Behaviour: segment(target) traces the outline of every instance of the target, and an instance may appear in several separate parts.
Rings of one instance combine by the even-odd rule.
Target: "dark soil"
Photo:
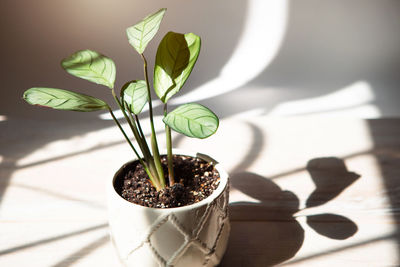
[[[185,156],[174,155],[174,161],[175,183],[172,187],[168,187],[157,192],[157,191],[148,178],[147,174],[140,163],[134,162],[127,166],[116,179],[115,186],[116,191],[125,199],[129,201],[146,207],[163,208],[170,208],[184,206],[199,202],[209,196],[217,188],[220,181],[220,177],[218,172],[212,163],[208,163],[202,159]],[[162,156],[161,159],[163,166],[167,184],[169,184],[166,156]]]

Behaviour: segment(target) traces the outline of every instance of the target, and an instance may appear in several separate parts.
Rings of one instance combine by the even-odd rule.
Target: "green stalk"
[[[128,112],[129,118],[132,125],[133,126],[132,131],[135,137],[135,138],[138,142],[146,160],[148,162],[152,159],[151,154],[146,141],[143,136],[141,129],[139,133],[138,128],[136,123],[139,122],[137,120],[135,124],[135,121],[132,116],[131,112]],[[127,106],[125,105],[124,105],[125,107]]]
[[[126,113],[124,108],[116,95],[114,89],[112,89],[112,94],[114,98],[122,112],[131,129],[140,148],[142,152],[146,162],[148,163],[147,167],[148,169],[147,173],[154,186],[156,187],[157,191],[165,187],[160,181],[159,177],[158,176],[158,172],[154,170],[154,164],[150,162],[152,162],[152,159],[148,146],[146,151],[146,148],[147,144],[144,144],[142,140],[139,136],[139,134],[136,127],[133,125],[131,121],[128,117]],[[143,162],[142,157],[140,157],[137,153],[137,157]]]
[[[112,89],[112,94],[114,98],[122,112],[129,126],[132,131],[137,142],[138,143],[141,150],[146,161],[149,161],[151,156],[150,155],[148,152],[148,147],[146,151],[146,149],[145,145],[138,132],[136,125],[134,125],[134,121],[130,119],[126,113],[125,108],[124,108],[122,103],[119,100],[115,93],[114,89]]]
[[[138,126],[139,132],[141,136],[146,143],[147,145],[147,142],[141,126],[138,116],[135,114],[135,118],[137,126]]]
[[[167,153],[168,170],[169,178],[169,186],[173,186],[175,183],[173,165],[172,146],[171,130],[169,126],[166,123],[165,126],[166,139]],[[167,114],[167,105],[165,102],[164,109],[164,116],[168,115]]]
[[[119,122],[116,118],[112,111],[112,110],[108,105],[107,107],[108,109],[110,114],[124,136],[126,140],[134,152],[137,157],[140,158],[141,158],[131,142],[129,138],[126,134]]]
[[[122,103],[119,100],[115,93],[114,89],[112,89],[112,94],[115,100],[123,114],[134,135],[135,135],[135,139],[136,139],[138,143],[141,148],[141,149],[143,153],[142,144],[143,146],[142,142],[143,143],[141,138],[137,138],[138,136],[137,128],[133,125],[132,121],[131,121],[126,113],[125,108],[124,108]]]
[[[162,168],[160,156],[155,131],[153,118],[153,114],[152,103],[150,86],[148,76],[147,65],[147,61],[142,52],[141,56],[143,60],[144,64],[144,74],[147,87],[148,97],[149,111],[151,130],[151,146],[153,154],[155,164],[160,182],[164,189],[165,187],[165,181],[163,168]]]
[[[134,147],[129,138],[126,134],[119,122],[116,118],[111,108],[107,105],[107,107],[113,119],[119,128],[126,140],[134,152],[140,163],[141,163],[149,177],[154,186],[159,190],[162,188],[158,181],[154,180],[152,175],[147,165],[142,159],[135,148]]]
[[[150,171],[155,175],[153,176],[157,176],[157,172],[154,161],[154,158],[152,157],[147,144],[146,138],[143,132],[138,116],[135,113],[135,118],[139,131],[141,138],[142,136],[143,141],[146,145],[147,150],[150,155],[149,166]]]

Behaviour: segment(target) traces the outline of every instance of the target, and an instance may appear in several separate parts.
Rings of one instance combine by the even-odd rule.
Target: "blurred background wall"
[[[197,64],[184,89],[175,99],[175,104],[187,101],[199,101],[211,107],[222,117],[251,114],[264,114],[274,116],[291,116],[312,114],[352,116],[370,118],[400,115],[399,95],[400,75],[400,1],[394,0],[269,0],[212,0],[194,1],[184,0],[152,1],[130,0],[72,0],[66,1],[44,0],[29,1],[21,0],[1,0],[0,5],[1,37],[1,64],[0,115],[4,120],[19,117],[38,119],[56,119],[99,118],[99,113],[78,114],[67,112],[52,112],[27,105],[20,99],[23,91],[34,86],[54,87],[74,90],[112,101],[107,89],[73,77],[64,72],[60,66],[61,59],[80,49],[94,49],[112,58],[117,64],[117,89],[128,80],[142,78],[142,64],[140,58],[127,41],[125,30],[146,15],[164,7],[168,9],[159,33],[145,52],[150,62],[154,61],[157,46],[164,34],[170,30],[178,32],[194,32],[202,37],[202,50]]]

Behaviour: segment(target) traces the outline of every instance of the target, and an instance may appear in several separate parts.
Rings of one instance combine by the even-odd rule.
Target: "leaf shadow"
[[[318,158],[310,160],[307,164],[306,169],[310,174],[313,181],[316,186],[316,188],[311,194],[307,200],[306,205],[307,208],[325,204],[327,202],[333,199],[337,196],[349,186],[355,182],[361,176],[353,172],[348,171],[343,160],[338,158],[332,157],[328,157],[326,158]]]
[[[230,204],[231,235],[227,251],[220,266],[270,266],[282,263],[294,257],[301,248],[305,238],[305,231],[293,215],[299,211],[299,198],[291,191],[283,190],[270,179],[248,172],[243,172],[231,175],[232,194],[240,193],[252,198],[253,202],[247,201],[234,202]],[[348,171],[343,160],[331,157],[332,158],[318,158],[310,160],[307,165],[307,169],[316,186],[316,190],[309,196],[305,209],[324,204],[336,197],[361,176],[355,173]],[[344,216],[328,213],[310,215],[306,217],[307,224],[319,234],[331,239],[344,240],[356,234],[358,230],[356,223]]]
[[[339,240],[343,240],[348,238],[354,235],[358,230],[357,225],[352,221],[346,217],[334,214],[330,214],[326,213],[327,214],[320,214],[307,216],[307,224],[318,233],[329,238]]]

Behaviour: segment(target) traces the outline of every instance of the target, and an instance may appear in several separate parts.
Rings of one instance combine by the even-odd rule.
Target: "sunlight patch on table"
[[[279,104],[267,115],[276,116],[296,116],[304,114],[317,114],[326,115],[326,114],[350,116],[364,118],[376,118],[380,117],[380,112],[378,108],[370,103],[376,99],[372,87],[366,81],[358,81],[346,87],[329,94],[312,98],[286,102]]]

